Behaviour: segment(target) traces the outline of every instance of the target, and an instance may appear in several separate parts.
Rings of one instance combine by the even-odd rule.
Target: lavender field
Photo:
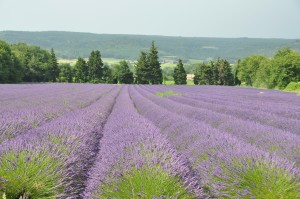
[[[39,198],[84,198],[88,199],[105,198],[242,198],[273,199],[300,199],[300,97],[292,93],[248,88],[213,86],[114,85],[84,84],[25,84],[23,85],[0,85],[0,199]]]

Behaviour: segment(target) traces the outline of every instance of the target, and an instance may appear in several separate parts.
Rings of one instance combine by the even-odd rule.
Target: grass
[[[75,65],[77,61],[77,59],[58,59],[58,63],[61,64],[70,64],[71,66],[75,66]]]
[[[123,174],[122,179],[119,180],[110,184],[106,184],[102,187],[100,192],[98,196],[101,198],[130,198],[134,199],[139,198],[186,198],[184,199],[192,198],[196,198],[191,194],[187,193],[183,185],[180,181],[178,177],[169,175],[167,172],[158,165],[150,168],[145,166],[138,169],[134,168],[129,172]]]
[[[176,83],[172,80],[167,80],[162,83],[165,85],[173,85]],[[193,80],[187,80],[187,84],[185,85],[194,85],[194,84]]]
[[[103,63],[106,63],[110,65],[118,64],[119,62],[123,60],[123,59],[106,58],[105,58],[102,58]],[[75,65],[77,61],[77,59],[58,59],[58,63],[61,64],[70,64],[71,66],[75,66]],[[88,58],[85,58],[85,60],[88,60]]]
[[[298,96],[300,96],[300,82],[291,82],[286,86],[287,87],[283,90],[289,92],[293,92],[297,93]]]
[[[157,94],[155,95],[161,97],[170,96],[181,96],[182,94],[181,93],[177,93],[171,90],[168,91],[160,92],[155,93]]]
[[[0,187],[0,196],[5,194],[7,198],[55,198],[59,194],[63,192],[63,186],[61,181],[62,177],[58,170],[60,163],[55,160],[45,152],[34,153],[27,151],[10,151],[9,153],[3,154],[0,158],[0,177],[1,175],[0,183],[3,183]]]
[[[234,168],[226,168],[222,170],[226,174],[227,178],[216,177],[217,181],[225,183],[225,188],[221,192],[232,197],[241,198],[239,197],[246,198],[275,199],[293,199],[300,198],[300,184],[299,180],[293,175],[289,173],[283,169],[271,164],[264,161],[258,162],[259,161],[254,161],[249,158],[242,164],[236,161]]]

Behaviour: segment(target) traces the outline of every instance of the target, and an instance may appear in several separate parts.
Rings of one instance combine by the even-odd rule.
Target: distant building
[[[194,74],[187,74],[187,80],[193,80],[194,78]]]

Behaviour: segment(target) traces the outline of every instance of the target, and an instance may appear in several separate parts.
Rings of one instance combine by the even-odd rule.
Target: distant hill
[[[24,42],[33,45],[37,45],[47,49],[54,48],[58,57],[66,59],[72,59],[80,57],[88,57],[90,52],[97,49],[101,51],[102,57],[134,60],[138,57],[141,50],[148,50],[153,39],[159,50],[159,55],[161,58],[165,57],[179,57],[182,59],[198,59],[202,60],[213,59],[220,57],[225,58],[233,62],[241,58],[254,54],[263,54],[267,56],[272,56],[280,48],[289,47],[300,52],[300,39],[265,39],[243,38],[215,38],[193,37],[150,36],[142,35],[126,35],[104,34],[81,33],[75,32],[46,31],[42,32],[7,31],[0,31],[0,39],[4,40],[10,43]]]

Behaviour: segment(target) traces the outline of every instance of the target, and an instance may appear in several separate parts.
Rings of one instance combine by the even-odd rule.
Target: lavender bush
[[[201,185],[205,188],[206,192],[217,197],[227,197],[231,198],[242,197],[258,197],[256,193],[258,192],[255,187],[262,187],[263,193],[270,189],[273,196],[268,198],[279,198],[275,196],[287,195],[287,198],[299,197],[299,169],[295,167],[294,163],[267,153],[231,135],[213,128],[202,121],[197,120],[181,116],[183,109],[175,113],[171,110],[167,110],[155,103],[164,103],[165,98],[161,98],[148,94],[144,96],[139,93],[146,92],[138,86],[130,89],[133,100],[139,112],[156,124],[178,150],[187,156],[192,164],[200,181]],[[249,171],[245,165],[249,165],[255,172],[264,171],[265,181],[254,181],[257,178],[249,179],[248,183],[254,187],[238,185],[243,184],[243,175],[247,176],[245,171]],[[277,187],[279,186],[286,187],[281,189],[279,194]],[[284,179],[277,185],[276,179],[283,179]],[[154,98],[158,98],[157,102],[153,103]],[[167,103],[172,106],[172,100]],[[147,100],[146,96],[152,99]],[[180,108],[175,106],[173,108]],[[255,165],[262,165],[257,167]]]
[[[17,86],[11,85],[6,85],[0,94],[1,101],[0,102],[0,143],[7,139],[12,139],[19,135],[44,123],[46,123],[66,113],[79,108],[83,108],[91,104],[100,98],[112,88],[112,86],[83,85],[77,84],[47,84],[42,86],[34,84],[32,85],[21,85]]]
[[[138,115],[129,97],[126,87],[121,92],[119,96],[112,112],[105,126],[103,133],[103,137],[100,141],[99,146],[101,147],[94,166],[89,173],[90,179],[87,184],[87,188],[84,194],[85,198],[135,198],[140,197],[144,198],[161,197],[190,198],[199,198],[203,197],[202,192],[192,174],[189,166],[183,157],[180,156],[164,137],[160,135],[159,130],[153,125],[142,117]]]
[[[68,113],[63,116],[51,121],[20,135],[9,141],[3,142],[0,146],[0,175],[3,179],[3,189],[8,198],[14,198],[14,194],[21,195],[25,193],[31,198],[37,198],[50,197],[47,195],[38,195],[48,193],[40,188],[36,188],[38,193],[32,191],[34,186],[30,186],[30,182],[35,182],[42,178],[47,182],[41,183],[48,190],[54,190],[54,192],[49,193],[52,197],[57,198],[77,197],[83,191],[86,178],[86,171],[92,163],[97,149],[98,140],[102,137],[102,127],[110,113],[119,89],[114,87],[114,89],[89,106]],[[54,179],[49,184],[48,179]],[[29,163],[25,160],[24,155],[28,159]],[[13,185],[18,182],[18,187]],[[37,166],[41,164],[46,167]],[[50,161],[53,164],[46,164]],[[35,158],[41,156],[45,158]],[[43,150],[43,154],[39,153]]]
[[[294,94],[268,90],[214,86],[202,86],[122,85],[62,84],[26,84],[24,85],[0,85],[0,198],[120,198],[234,198],[291,199],[300,198],[300,98]]]

